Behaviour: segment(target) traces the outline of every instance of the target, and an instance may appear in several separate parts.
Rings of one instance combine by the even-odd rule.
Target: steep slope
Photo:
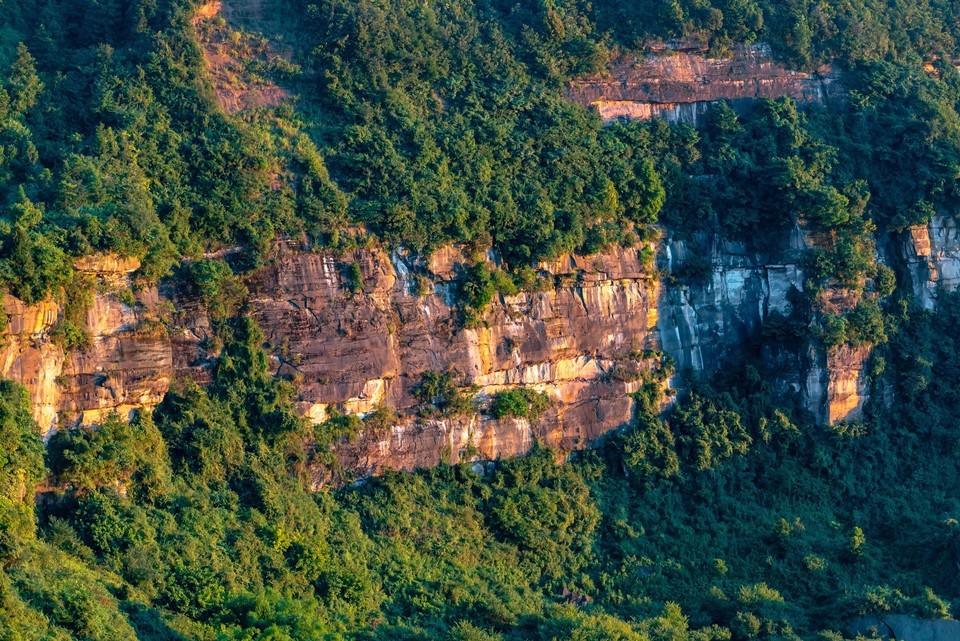
[[[472,458],[489,459],[525,453],[536,439],[567,451],[587,447],[601,435],[631,423],[634,392],[661,368],[660,350],[675,363],[678,374],[715,371],[741,354],[746,342],[755,340],[771,313],[790,314],[791,291],[804,288],[804,254],[812,239],[797,228],[764,256],[718,238],[709,239],[709,272],[699,279],[682,276],[691,251],[688,241],[665,240],[660,253],[667,277],[661,282],[638,249],[620,249],[592,257],[569,256],[541,267],[542,290],[497,297],[477,328],[462,328],[455,293],[465,257],[451,248],[440,252],[427,264],[370,249],[344,255],[306,252],[291,244],[280,246],[275,261],[250,276],[248,312],[265,330],[276,373],[297,382],[300,412],[319,424],[338,412],[365,415],[384,405],[399,413],[387,429],[369,430],[338,448],[341,465],[361,475],[386,468],[407,469]],[[86,319],[92,343],[66,355],[49,337],[59,311],[54,304],[28,305],[7,297],[8,326],[3,373],[29,388],[37,419],[46,428],[79,422],[96,423],[113,410],[127,416],[130,409],[158,404],[173,379],[185,377],[204,382],[214,351],[205,310],[193,293],[171,288],[141,290],[133,307],[118,300],[134,264],[106,259],[85,261],[78,266],[96,275],[101,285]],[[821,423],[858,418],[868,390],[864,367],[870,349],[839,347],[828,350],[806,343],[792,351],[776,344],[765,346],[763,360],[784,400],[793,397]],[[957,244],[953,219],[938,217],[929,228],[913,229],[904,263],[917,276],[913,286],[933,300],[940,287],[953,288]],[[420,415],[423,400],[414,391],[425,372],[452,372],[455,383],[477,401],[480,413],[448,416]],[[553,403],[542,416],[493,418],[485,407],[494,393],[522,387],[547,394]],[[360,267],[362,291],[348,288],[345,269],[354,262]],[[420,296],[411,293],[417,276],[428,279],[432,291]],[[921,241],[927,233],[932,240],[928,249]]]
[[[260,34],[272,33],[279,7],[273,5],[265,7],[261,1],[248,2],[215,0],[199,6],[192,21],[203,52],[204,62],[220,108],[229,114],[257,108],[275,108],[289,99],[291,94],[271,80],[269,70],[278,66],[289,65],[290,50],[278,51],[277,40]]]

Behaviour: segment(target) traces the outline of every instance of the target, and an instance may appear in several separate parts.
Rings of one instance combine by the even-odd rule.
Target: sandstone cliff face
[[[869,397],[869,390],[866,372],[866,366],[871,354],[870,347],[856,347],[842,346],[830,351],[826,356],[824,371],[820,372],[820,389],[825,388],[825,403],[821,405],[816,416],[820,421],[832,424],[841,421],[860,419],[865,404]]]
[[[384,404],[399,410],[402,418],[387,434],[368,434],[339,452],[344,466],[365,473],[388,467],[405,470],[459,459],[463,451],[487,460],[524,453],[537,439],[565,450],[581,448],[604,433],[628,424],[633,412],[629,395],[640,383],[611,375],[620,366],[637,373],[660,362],[638,360],[638,350],[656,346],[658,285],[634,248],[592,258],[568,257],[546,266],[551,285],[543,291],[501,298],[490,307],[484,327],[462,329],[452,296],[459,257],[453,249],[441,252],[427,265],[415,265],[406,258],[371,249],[336,259],[332,254],[286,251],[250,279],[250,311],[266,332],[277,374],[298,379],[302,412],[314,422],[323,422],[332,408],[362,415]],[[100,422],[113,411],[126,418],[132,409],[157,405],[176,376],[205,381],[212,361],[202,348],[210,325],[198,303],[170,289],[141,291],[135,308],[121,303],[117,291],[126,285],[137,264],[101,258],[76,265],[96,277],[99,289],[87,316],[90,345],[66,354],[49,336],[61,313],[55,302],[29,306],[9,296],[6,300],[8,318],[2,373],[23,383],[29,389],[37,419],[45,431],[66,425]],[[446,419],[418,419],[411,411],[418,402],[411,390],[427,370],[455,372],[460,385],[477,387],[479,404],[499,390],[520,386],[541,390],[552,398],[553,406],[539,419],[493,419],[484,415]],[[353,293],[344,288],[342,267],[355,259],[362,268],[364,291]],[[411,293],[411,270],[420,270],[434,282],[434,293],[419,298]],[[176,311],[162,323],[156,321],[155,310],[165,304]]]
[[[374,249],[341,256],[282,247],[275,261],[249,278],[249,310],[266,332],[276,374],[298,380],[300,411],[314,422],[323,422],[333,409],[363,415],[384,404],[399,411],[397,424],[338,447],[341,466],[362,475],[384,469],[410,469],[473,458],[490,459],[527,452],[536,439],[567,451],[582,448],[604,434],[629,424],[642,373],[657,369],[660,349],[675,361],[679,373],[715,370],[736,356],[774,312],[789,315],[793,291],[804,287],[803,252],[818,241],[796,227],[760,254],[714,237],[666,238],[659,247],[660,278],[638,249],[617,249],[595,257],[568,256],[540,267],[545,286],[538,291],[497,298],[477,328],[462,328],[455,304],[455,284],[463,257],[453,247],[439,252],[427,263]],[[2,375],[20,381],[29,389],[42,428],[100,421],[112,411],[126,417],[133,408],[156,406],[177,376],[207,381],[213,359],[204,350],[210,325],[199,303],[168,286],[140,291],[133,308],[119,301],[137,263],[104,257],[77,263],[99,283],[86,323],[91,345],[66,354],[49,337],[61,311],[54,302],[28,306],[7,295],[8,324],[2,352]],[[795,398],[822,423],[858,418],[868,395],[864,370],[868,348],[836,348],[828,352],[809,344],[790,349],[767,341],[760,352],[776,391]],[[955,287],[960,280],[960,232],[954,219],[939,216],[927,227],[913,229],[903,238],[901,255],[885,258],[906,267],[920,300],[933,307],[941,287]],[[461,387],[475,386],[479,413],[469,417],[419,418],[413,389],[425,371],[452,371]],[[538,419],[492,419],[483,409],[491,395],[516,386],[542,391],[554,401]],[[355,293],[344,287],[344,267],[355,260],[360,267],[364,287]],[[429,280],[433,291],[422,297],[412,293],[415,276]],[[700,273],[690,277],[689,265],[697,260]]]
[[[596,108],[605,121],[622,117],[641,119],[662,117],[672,122],[699,123],[711,103],[729,99],[737,109],[748,109],[753,99],[788,96],[800,102],[823,103],[838,95],[837,73],[829,66],[814,74],[795,72],[773,63],[767,48],[762,45],[736,47],[728,59],[708,59],[702,52],[666,51],[643,58],[632,56],[621,57],[605,73],[571,82],[567,89],[567,98],[582,105]]]
[[[302,412],[320,422],[333,404],[354,413],[366,413],[383,404],[408,412],[418,403],[411,391],[425,371],[454,371],[461,385],[478,387],[478,402],[501,390],[522,385],[548,394],[554,406],[535,422],[519,419],[496,420],[483,416],[442,420],[407,417],[386,434],[371,435],[341,450],[342,462],[349,467],[372,470],[388,467],[404,469],[440,463],[441,457],[457,462],[465,451],[486,459],[527,452],[535,438],[567,450],[582,448],[602,434],[630,422],[633,402],[627,395],[639,385],[610,377],[612,370],[627,361],[635,368],[651,366],[634,360],[637,350],[656,346],[656,307],[659,289],[634,248],[593,258],[569,257],[547,267],[560,284],[545,291],[500,298],[490,307],[484,327],[460,328],[451,294],[453,272],[443,253],[424,267],[375,251],[356,253],[364,277],[363,293],[345,293],[337,261],[330,255],[290,253],[260,273],[253,283],[255,317],[265,329],[272,344],[284,346],[276,365],[280,374],[296,374],[301,383]],[[425,268],[435,284],[433,293],[420,298],[411,293],[410,272]]]
[[[960,283],[960,225],[955,217],[937,213],[928,224],[915,226],[894,237],[893,242],[880,257],[880,261],[900,270],[908,286],[912,287],[916,300],[926,310],[936,309],[938,298],[942,292],[956,290]],[[827,353],[822,370],[818,372],[816,366],[810,369],[809,388],[825,388],[827,403],[817,418],[830,422],[858,418],[868,397],[868,387],[865,370],[870,354],[870,349],[844,347]]]
[[[705,275],[693,278],[689,283],[679,282],[665,289],[660,302],[659,329],[664,350],[674,357],[680,370],[689,369],[697,371],[715,369],[731,349],[736,350],[747,337],[755,333],[770,313],[776,311],[788,316],[790,311],[789,294],[792,289],[800,290],[803,286],[802,253],[806,248],[802,235],[797,232],[792,235],[788,247],[768,257],[749,252],[742,244],[729,242],[717,237],[699,239],[694,248],[686,241],[671,240],[664,247],[663,260],[668,273],[681,272],[690,261],[709,257],[709,266]]]
[[[28,389],[35,408],[35,418],[46,431],[61,422],[99,422],[113,411],[126,418],[133,409],[154,406],[161,401],[168,388],[172,372],[170,342],[164,330],[144,331],[141,314],[119,301],[117,290],[129,284],[129,275],[139,267],[139,262],[112,257],[87,258],[75,264],[78,270],[90,274],[96,281],[98,291],[87,314],[86,328],[91,338],[89,346],[66,354],[52,339],[50,333],[60,315],[59,305],[51,301],[29,306],[10,296],[4,300],[8,322],[0,359],[0,375],[19,381]],[[149,299],[156,292],[146,291],[143,296]]]
[[[62,350],[48,339],[47,333],[57,320],[60,307],[51,301],[29,306],[7,294],[4,301],[7,318],[7,331],[2,350],[2,373],[4,377],[18,381],[28,389],[34,406],[34,416],[44,430],[54,424],[59,410],[59,389],[57,378],[61,373],[65,357]]]

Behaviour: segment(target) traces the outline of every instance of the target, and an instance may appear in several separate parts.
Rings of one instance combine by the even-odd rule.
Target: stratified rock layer
[[[2,376],[19,381],[27,388],[34,405],[34,416],[43,429],[48,430],[62,420],[96,423],[113,411],[126,418],[133,409],[152,407],[159,403],[168,389],[173,370],[170,343],[165,327],[159,326],[143,327],[140,313],[120,302],[116,292],[129,284],[129,275],[139,267],[139,261],[108,256],[84,259],[76,263],[77,270],[87,273],[97,281],[97,293],[87,314],[86,329],[90,337],[89,345],[66,354],[51,338],[50,331],[59,319],[61,309],[55,302],[43,302],[29,307],[11,296],[6,296],[7,329],[0,359]],[[146,290],[141,297],[147,300],[156,298],[156,290]]]
[[[812,343],[789,348],[772,341],[756,341],[760,328],[774,314],[789,316],[794,292],[804,287],[803,253],[817,241],[796,227],[760,254],[715,237],[665,238],[659,249],[660,277],[644,259],[645,250],[619,248],[595,257],[568,256],[541,266],[542,288],[496,299],[477,327],[463,328],[455,302],[458,275],[465,258],[453,247],[437,252],[428,263],[370,248],[342,256],[281,246],[274,261],[249,277],[249,312],[264,329],[275,373],[298,381],[300,412],[315,422],[324,422],[332,410],[365,415],[383,405],[397,410],[396,424],[337,447],[341,466],[360,475],[387,469],[409,469],[468,458],[491,459],[524,453],[538,440],[564,450],[579,449],[632,421],[633,393],[644,374],[659,366],[658,349],[671,357],[681,378],[686,372],[713,371],[737,358],[749,343],[758,353],[777,394],[795,399],[820,422],[858,419],[867,397],[866,348],[839,347],[826,351]],[[76,264],[98,282],[86,324],[91,344],[67,354],[50,338],[62,310],[52,301],[29,306],[8,295],[4,301],[8,317],[0,373],[27,386],[41,427],[98,422],[113,411],[125,418],[133,410],[159,404],[175,377],[207,382],[214,357],[206,352],[211,325],[198,301],[168,285],[139,291],[135,306],[120,302],[137,262],[102,256]],[[928,226],[911,229],[883,259],[900,267],[910,278],[919,300],[932,308],[942,288],[954,288],[960,281],[960,233],[954,219],[938,216]],[[420,418],[413,389],[426,371],[453,372],[458,385],[475,391],[478,414],[450,418]],[[552,399],[552,406],[535,420],[489,417],[484,406],[493,393],[516,386],[542,391]],[[363,290],[351,291],[344,284],[345,266],[355,261],[361,270]],[[430,283],[433,291],[422,297],[411,293],[416,279]],[[701,272],[691,275],[691,260]]]
[[[481,416],[436,420],[404,419],[386,435],[344,448],[343,456],[360,468],[409,467],[438,464],[442,456],[457,462],[464,451],[486,459],[526,452],[536,439],[567,450],[582,448],[605,432],[624,426],[631,420],[632,402],[628,395],[638,385],[608,376],[614,367],[635,357],[636,350],[656,345],[658,284],[643,269],[636,248],[590,259],[571,257],[550,266],[552,277],[568,283],[541,291],[500,298],[491,307],[481,328],[461,328],[450,296],[452,273],[441,256],[433,261],[435,292],[422,298],[412,294],[409,274],[416,266],[374,250],[355,254],[363,275],[363,293],[346,293],[340,278],[341,264],[328,254],[290,253],[259,273],[252,283],[254,316],[266,330],[269,342],[283,347],[276,368],[300,380],[303,413],[322,422],[332,404],[353,413],[367,413],[382,404],[410,413],[418,403],[412,391],[425,371],[452,371],[463,386],[477,386],[479,403],[497,391],[522,385],[548,394],[554,406],[539,420],[495,420]]]
[[[767,48],[761,45],[736,47],[728,58],[707,58],[703,52],[665,51],[644,57],[622,56],[604,73],[572,81],[567,88],[567,98],[579,104],[595,108],[605,120],[623,117],[638,119],[664,118],[670,121],[697,124],[713,102],[729,100],[739,109],[748,109],[754,99],[788,96],[800,102],[823,103],[838,94],[837,73],[828,66],[813,74],[792,71],[774,63]]]

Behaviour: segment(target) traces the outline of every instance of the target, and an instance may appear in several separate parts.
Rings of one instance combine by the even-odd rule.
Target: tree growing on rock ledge
[[[509,417],[522,418],[534,420],[540,416],[552,403],[548,394],[524,387],[500,391],[493,395],[490,404],[490,413],[497,419]]]

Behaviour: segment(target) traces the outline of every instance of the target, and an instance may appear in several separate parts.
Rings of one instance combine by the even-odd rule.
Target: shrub
[[[670,419],[671,424],[677,432],[677,439],[683,462],[690,464],[698,471],[716,470],[724,460],[732,456],[746,454],[753,441],[743,423],[743,417],[723,398],[708,398],[692,392],[689,397],[675,407]]]
[[[446,372],[426,371],[421,376],[421,381],[414,386],[412,391],[421,403],[419,410],[420,415],[425,417],[440,416],[451,416],[473,413],[473,396],[475,392],[474,388],[461,389],[456,383],[453,372]]]
[[[70,487],[78,493],[87,494],[101,487],[131,484],[132,493],[143,500],[154,501],[166,496],[172,489],[172,475],[167,447],[149,414],[141,413],[130,423],[113,416],[97,427],[60,430],[50,440],[48,458],[51,472],[56,482]]]
[[[361,267],[357,261],[352,261],[344,266],[342,273],[342,278],[343,288],[355,293],[359,293],[364,291],[363,277]]]
[[[879,345],[887,341],[884,318],[883,314],[876,300],[869,299],[860,301],[847,317],[847,329],[846,334],[847,340],[852,346],[871,345]]]
[[[821,338],[827,347],[839,346],[846,343],[847,339],[847,322],[844,317],[836,315],[827,315],[822,322]]]
[[[49,334],[51,341],[66,352],[89,345],[91,340],[90,334],[86,330],[79,327],[69,320],[61,319],[51,327]]]
[[[550,398],[544,393],[527,388],[517,388],[498,392],[493,397],[490,404],[490,412],[497,419],[508,417],[524,418],[533,420],[539,417],[550,405]]]
[[[493,299],[497,291],[492,272],[486,262],[480,261],[464,269],[462,277],[458,284],[458,296],[464,312],[464,324],[469,327],[477,323]]]
[[[234,316],[243,304],[248,294],[247,288],[233,272],[227,263],[221,260],[200,260],[189,265],[187,269],[189,276],[205,307],[210,315],[211,319],[221,321]]]

